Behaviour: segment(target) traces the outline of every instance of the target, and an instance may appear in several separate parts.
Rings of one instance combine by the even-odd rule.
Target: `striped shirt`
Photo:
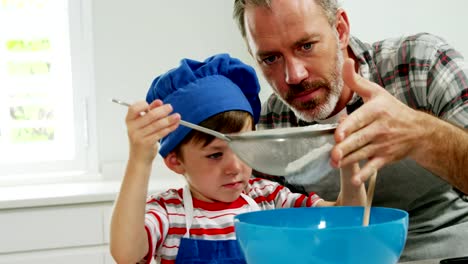
[[[163,193],[156,195],[149,196],[146,207],[145,228],[149,238],[149,251],[146,258],[139,263],[149,263],[151,256],[162,263],[175,263],[181,237],[186,233],[185,211],[183,203],[182,189],[171,189]],[[233,219],[235,215],[250,211],[249,203],[240,197],[232,203],[215,202],[215,203],[206,202],[193,198],[193,221],[190,230],[190,238],[196,239],[213,240],[222,240],[235,239],[234,224]],[[249,180],[246,194],[254,200],[262,210],[278,208],[301,207],[312,207],[316,205],[318,201],[322,200],[317,194],[311,193],[307,196],[301,194],[293,193],[285,187],[274,182],[258,178]]]
[[[385,40],[370,44],[364,43],[352,36],[348,45],[356,57],[360,74],[365,78],[380,85],[401,102],[414,109],[421,110],[464,128],[468,128],[468,69],[462,56],[441,38],[426,33]],[[398,208],[408,211],[410,216],[410,224],[405,248],[400,261],[442,258],[466,254],[468,246],[468,202],[461,193],[439,177],[426,170],[409,158],[385,166],[379,171],[372,205]],[[292,111],[273,93],[263,105],[258,129],[304,126],[311,124],[297,118]],[[256,176],[278,180],[292,189],[305,191],[314,190],[326,200],[336,199],[340,189],[338,171],[333,171],[320,182],[311,184],[297,184],[283,177],[270,177],[260,174]],[[355,94],[347,106],[348,114],[363,105],[362,98]]]

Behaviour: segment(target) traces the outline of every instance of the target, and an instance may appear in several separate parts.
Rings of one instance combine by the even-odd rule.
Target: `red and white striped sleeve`
[[[162,246],[169,229],[169,223],[167,207],[166,200],[173,198],[175,193],[178,193],[174,190],[170,190],[166,192],[161,194],[149,196],[147,200],[145,218],[145,229],[147,233],[148,237],[148,246],[149,250],[145,258],[146,262],[144,263],[150,263],[151,260],[160,247]]]
[[[319,201],[324,200],[314,193],[311,193],[307,196],[303,194],[291,192],[288,188],[279,184],[275,182],[260,178],[250,179],[251,187],[250,192],[256,202],[266,209],[280,208],[299,207],[312,207],[316,206]]]

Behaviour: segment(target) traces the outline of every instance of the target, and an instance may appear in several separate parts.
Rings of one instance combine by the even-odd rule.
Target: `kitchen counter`
[[[0,186],[0,264],[48,263],[53,264],[74,262],[73,263],[109,264],[114,262],[109,251],[110,229],[110,222],[114,201],[120,190],[121,181],[85,181],[77,182],[8,186]],[[148,193],[157,193],[170,188],[179,188],[186,184],[182,176],[176,177],[153,177],[148,188]]]
[[[441,259],[431,259],[427,260],[414,261],[406,262],[402,262],[399,264],[439,264],[439,263]]]
[[[103,181],[99,182],[60,183],[39,185],[0,187],[0,209],[9,210],[13,209],[50,206],[55,206],[107,202],[113,202],[119,191],[121,182],[119,181]],[[179,188],[185,185],[185,180],[181,177],[168,177],[166,178],[160,178],[154,182],[150,182],[150,185],[148,189],[149,193],[156,193],[171,188]],[[398,264],[439,264],[440,259],[431,259],[417,261],[401,262]]]
[[[7,209],[48,206],[106,202],[112,202],[116,197],[120,189],[121,181],[102,181],[100,182],[87,182],[65,183],[20,186],[0,187],[0,209]],[[185,180],[181,177],[173,177],[151,183],[148,189],[148,193],[157,193],[172,188],[180,188],[185,184]]]

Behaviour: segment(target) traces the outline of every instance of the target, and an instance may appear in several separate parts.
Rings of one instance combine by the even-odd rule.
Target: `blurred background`
[[[0,0],[0,264],[53,263],[114,263],[108,252],[109,233],[108,228],[113,202],[118,192],[128,154],[128,143],[124,120],[127,109],[111,102],[111,97],[131,102],[145,99],[147,90],[155,77],[178,65],[181,58],[203,59],[216,53],[228,53],[255,67],[232,17],[233,1],[223,0],[180,1],[147,0],[131,1],[95,0]],[[341,4],[347,10],[352,34],[367,42],[421,32],[435,33],[443,38],[468,57],[468,37],[466,33],[468,2],[461,0],[393,0],[342,0]],[[183,185],[183,178],[167,170],[158,156],[154,166],[150,192]],[[265,100],[272,90],[259,74],[262,86],[261,99]]]
[[[110,174],[115,174],[113,167],[118,165],[127,157],[126,135],[124,131],[123,117],[126,110],[108,103],[109,99],[114,96],[132,101],[144,99],[148,88],[154,77],[177,65],[181,57],[189,57],[201,60],[215,53],[226,52],[254,66],[253,60],[247,52],[246,47],[232,18],[232,1],[207,0],[201,1],[172,1],[168,2],[154,1],[139,1],[137,5],[122,1],[121,2],[102,0],[95,2],[93,6],[94,56],[98,142],[98,149],[100,165],[107,178],[106,167]],[[348,13],[352,34],[364,41],[370,42],[390,37],[421,32],[428,32],[440,35],[468,57],[468,38],[463,29],[468,23],[465,13],[468,7],[468,2],[457,0],[440,1],[434,0],[391,1],[377,0],[363,0],[357,1],[344,0],[339,1]],[[259,72],[262,84],[261,99],[265,99],[271,91]]]

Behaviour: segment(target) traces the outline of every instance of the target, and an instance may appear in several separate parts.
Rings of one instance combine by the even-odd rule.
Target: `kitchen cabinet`
[[[73,205],[50,206],[0,210],[0,264],[45,263],[49,264],[62,263],[88,263],[103,264],[107,258],[107,263],[113,263],[108,251],[109,218],[112,207],[112,201],[102,203],[88,203]]]
[[[120,187],[120,182],[98,182],[94,183],[78,183],[31,186],[0,187],[0,264],[61,264],[65,263],[72,264],[115,264],[109,252],[109,230],[112,207]],[[185,182],[177,178],[165,181],[160,181],[154,186],[150,185],[149,193],[159,192],[170,188],[181,188]]]
[[[96,248],[95,250],[90,250],[84,249],[74,250],[66,249],[45,251],[33,252],[24,254],[20,253],[7,255],[0,257],[0,263],[5,264],[28,264],[32,263],[37,264],[61,264],[65,263],[69,264],[98,263],[114,263],[110,257],[111,262],[103,262],[104,247],[100,249]]]
[[[0,187],[0,264],[84,264],[115,264],[109,252],[109,226],[113,203],[120,187],[120,182],[99,182],[101,183],[59,184],[40,186]],[[154,186],[150,186],[149,192],[154,193],[171,188],[180,188],[186,183],[177,178],[170,178],[169,180],[160,181]],[[407,262],[407,264],[437,264],[440,260],[427,260],[425,261]]]

